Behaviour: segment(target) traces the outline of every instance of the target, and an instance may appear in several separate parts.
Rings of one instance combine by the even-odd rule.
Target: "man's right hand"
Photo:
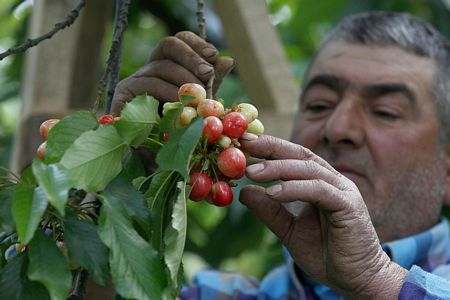
[[[152,96],[161,101],[178,101],[178,88],[185,83],[197,83],[205,86],[210,78],[215,75],[213,87],[213,95],[216,92],[223,78],[231,71],[234,66],[234,62],[232,58],[218,55],[218,50],[211,44],[205,41],[198,36],[191,32],[185,31],[177,33],[175,36],[164,38],[156,47],[147,63],[130,77],[124,79],[117,85],[113,99],[111,113],[117,116],[119,115],[124,105],[138,95],[147,94]]]

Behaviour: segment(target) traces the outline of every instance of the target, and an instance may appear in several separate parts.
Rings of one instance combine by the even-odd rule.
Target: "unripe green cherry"
[[[242,113],[246,118],[248,122],[249,123],[253,122],[258,116],[258,111],[254,105],[247,103],[241,103],[239,104],[238,105],[238,111]]]
[[[259,136],[259,135],[263,134],[264,130],[264,127],[262,123],[259,119],[255,119],[253,122],[249,123],[247,130],[247,132],[255,134]]]
[[[225,149],[230,147],[232,143],[232,141],[229,137],[225,135],[220,135],[217,141],[220,146]]]
[[[186,106],[182,108],[184,109],[183,110],[180,116],[180,126],[183,126],[181,127],[188,125],[197,115],[197,111],[195,108]]]

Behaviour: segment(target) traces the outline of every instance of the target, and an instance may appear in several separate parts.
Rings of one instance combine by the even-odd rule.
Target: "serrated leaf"
[[[30,281],[27,277],[28,258],[26,253],[20,253],[6,264],[5,268],[0,271],[0,299],[17,300],[46,300],[50,298],[44,286],[37,282]]]
[[[117,199],[113,197],[104,197],[99,219],[99,234],[102,241],[107,245],[110,250],[109,260],[111,269],[112,280],[117,292],[124,298],[139,299],[161,299],[166,285],[166,281],[164,265],[157,252],[136,232],[132,226],[131,221],[122,203]]]
[[[125,207],[128,214],[133,220],[137,222],[144,231],[147,239],[150,237],[150,213],[145,201],[144,196],[142,193],[135,189],[131,182],[130,182],[120,173],[115,179],[108,184],[104,191],[104,195],[108,197],[110,196],[119,199]]]
[[[95,192],[103,190],[106,185],[121,172],[122,166],[121,159],[126,146],[114,127],[109,125],[99,127],[97,130],[83,133],[67,150],[61,160],[61,164],[68,170],[74,187],[79,189],[83,189],[89,192]]]
[[[141,95],[134,98],[131,102],[127,103],[121,113],[120,119],[114,124],[118,132],[127,143],[131,145],[139,145],[145,140],[151,131],[153,126],[159,122],[158,108],[159,102],[151,96]]]
[[[169,269],[170,275],[170,283],[172,294],[174,298],[178,295],[181,285],[180,278],[181,278],[180,274],[182,270],[181,266],[182,262],[182,257],[184,250],[186,238],[187,228],[186,196],[186,182],[180,182],[176,185],[179,192],[173,205],[170,223],[166,230],[164,237],[165,248],[164,257],[165,262]]]
[[[28,277],[31,280],[40,282],[46,287],[52,300],[62,300],[66,299],[72,284],[72,275],[67,267],[66,260],[61,252],[57,247],[55,243],[51,238],[47,236],[41,231],[37,231],[33,239],[30,243],[28,249],[29,256]]]
[[[159,123],[160,132],[166,133],[170,133],[174,130],[179,127],[179,122],[180,116],[183,110],[183,104],[180,102],[175,102],[177,103],[173,103],[174,107],[167,111],[163,117],[161,119]]]
[[[79,264],[88,270],[94,281],[101,285],[105,285],[107,276],[109,275],[108,262],[108,249],[101,241],[97,231],[97,226],[94,224],[73,218],[71,218],[64,221],[64,236],[68,251],[69,256],[72,261]]]
[[[37,181],[42,189],[45,193],[47,197],[49,202],[56,208],[59,213],[63,216],[65,215],[65,205],[68,199],[68,192],[72,185],[70,178],[67,171],[59,164],[53,164],[47,165],[40,160],[39,159],[35,159],[32,164],[33,172]]]
[[[42,217],[44,214],[48,204],[48,200],[41,187],[34,188],[33,186],[25,184],[17,184],[15,189],[12,207],[12,211],[16,225],[18,235],[21,243],[28,244],[33,237]]]
[[[82,133],[94,129],[99,125],[94,115],[90,112],[84,111],[80,111],[67,116],[62,119],[51,129],[47,140],[45,160],[46,163],[55,163],[60,161],[65,152]]]
[[[181,128],[172,132],[169,139],[160,150],[157,155],[156,160],[158,165],[161,170],[175,170],[179,172],[187,182],[189,179],[189,165],[192,154],[199,140],[203,127],[203,118],[198,118],[187,127]]]
[[[15,226],[14,227],[14,222],[12,214],[12,205],[14,193],[14,188],[12,187],[10,188],[4,188],[0,189],[0,231],[1,231],[7,234],[11,234],[14,230]]]

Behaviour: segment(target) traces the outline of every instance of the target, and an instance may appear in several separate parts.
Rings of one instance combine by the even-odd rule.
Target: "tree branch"
[[[72,25],[79,15],[80,12],[85,5],[85,0],[80,0],[76,6],[69,12],[64,21],[58,23],[54,25],[54,28],[45,34],[38,37],[34,39],[28,39],[23,43],[17,47],[11,48],[4,52],[0,53],[0,61],[9,56],[13,54],[16,54],[24,52],[28,49],[37,45],[46,39],[52,38],[54,34],[63,29]]]
[[[199,32],[200,37],[206,41],[207,36],[206,35],[206,25],[204,9],[204,0],[198,0],[197,13],[197,17]],[[206,88],[207,96],[207,98],[212,99],[213,95],[212,89],[215,76],[214,72],[208,81]]]
[[[125,31],[128,24],[128,13],[129,5],[131,0],[117,0],[118,2],[116,8],[116,14],[119,13],[118,18],[116,15],[115,21],[113,38],[105,71],[98,85],[97,94],[93,109],[96,113],[101,102],[101,98],[104,92],[107,82],[108,78],[111,78],[110,84],[110,88],[113,95],[116,83],[117,85],[120,60],[120,51],[122,43],[123,35]],[[108,103],[105,107],[105,113],[109,113],[110,108],[111,104],[112,97],[111,95],[111,99],[108,99]],[[111,81],[114,84],[111,87]],[[113,69],[116,74],[113,74]]]

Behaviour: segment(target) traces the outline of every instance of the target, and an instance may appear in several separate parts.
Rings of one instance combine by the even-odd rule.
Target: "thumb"
[[[265,188],[259,186],[249,185],[242,188],[240,192],[240,202],[249,208],[283,243],[289,238],[290,230],[292,230],[295,217],[285,208],[283,204],[268,197],[265,192]]]

